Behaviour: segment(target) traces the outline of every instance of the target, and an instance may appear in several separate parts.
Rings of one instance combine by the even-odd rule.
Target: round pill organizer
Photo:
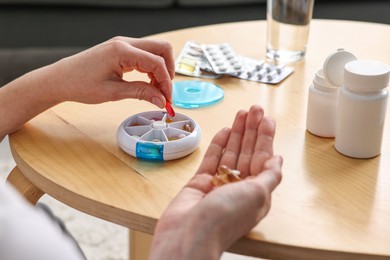
[[[137,158],[148,160],[163,161],[171,160],[183,157],[191,153],[196,149],[200,142],[201,136],[201,131],[199,125],[192,119],[182,114],[178,113],[173,117],[169,117],[166,112],[160,111],[150,111],[137,114],[130,117],[123,121],[117,131],[117,140],[121,148],[127,153]]]

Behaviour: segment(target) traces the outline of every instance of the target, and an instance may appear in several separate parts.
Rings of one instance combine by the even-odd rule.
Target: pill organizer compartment
[[[121,148],[127,153],[137,158],[149,160],[166,161],[183,157],[193,152],[199,144],[201,136],[201,131],[199,125],[192,119],[182,114],[178,113],[172,118],[168,117],[167,112],[157,111],[150,111],[134,115],[124,120],[118,129],[117,134],[117,141]]]

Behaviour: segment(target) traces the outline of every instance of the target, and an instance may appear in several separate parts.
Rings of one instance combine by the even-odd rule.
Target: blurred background
[[[156,33],[202,25],[230,22],[266,19],[266,0],[106,0],[0,0],[0,86],[33,69],[53,62],[65,56],[72,54],[118,35],[133,37],[141,37]],[[73,209],[46,195],[40,200],[51,207],[55,214],[65,221],[66,225],[79,242],[88,259],[128,259],[128,233],[126,228],[95,218]],[[363,21],[390,24],[390,0],[315,0],[313,19],[334,19]],[[9,150],[8,138],[0,142],[0,180],[4,181],[7,175],[15,165]],[[255,259],[226,253],[221,259]]]
[[[266,19],[266,0],[121,0],[0,0],[0,86],[33,69],[53,62],[65,56],[78,52],[115,36],[143,37],[149,35],[172,30],[217,23]],[[313,19],[336,19],[362,21],[390,24],[390,0],[316,0],[313,13]]]

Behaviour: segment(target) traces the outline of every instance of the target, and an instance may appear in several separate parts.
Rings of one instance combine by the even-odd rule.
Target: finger
[[[164,59],[171,79],[173,79],[175,74],[175,66],[172,47],[171,44],[165,41],[149,39],[138,39],[126,37],[117,37],[113,39],[118,39],[127,43],[137,48],[153,54],[156,55],[160,56]]]
[[[261,184],[264,187],[270,192],[271,192],[278,186],[281,181],[282,177],[282,172],[281,170],[283,162],[283,158],[280,156],[273,156],[265,162],[263,171],[254,178],[249,180],[254,181]]]
[[[122,55],[122,60],[119,62],[123,70],[127,70],[131,68],[134,68],[145,73],[152,74],[158,83],[165,98],[171,102],[172,90],[172,85],[171,78],[168,71],[164,60],[161,56],[155,55],[146,51],[128,45],[128,55]]]
[[[223,128],[214,136],[208,148],[196,174],[207,173],[211,175],[215,174],[219,165],[220,160],[230,134],[230,129],[228,128]]]
[[[149,74],[149,78],[151,79],[150,82],[151,85],[158,89],[160,88],[160,87],[157,81],[154,76]]]
[[[264,162],[269,159],[273,154],[273,142],[275,131],[275,122],[268,117],[264,117],[262,120],[258,130],[257,138],[255,148],[252,159],[250,171],[251,175],[256,175],[263,170]]]
[[[236,169],[241,172],[241,177],[245,177],[250,175],[250,167],[254,149],[255,147],[258,132],[258,128],[264,115],[264,111],[262,107],[258,106],[252,106],[249,111],[246,122],[245,127],[245,131],[239,156]]]
[[[149,102],[155,105],[160,108],[164,108],[166,100],[160,90],[156,88],[152,85],[146,82],[140,81],[136,81],[130,82],[125,81],[121,82],[117,82],[113,83],[114,85],[108,84],[105,89],[106,94],[102,93],[101,94],[107,97],[111,97],[110,101],[114,101],[123,99],[128,98],[136,98],[140,100],[144,100]]]
[[[175,74],[175,64],[174,60],[172,47],[171,44],[165,41],[149,39],[137,39],[132,45],[136,47],[142,49],[146,51],[160,56],[164,58],[166,65],[167,63],[167,68],[171,77],[171,79],[173,79]]]
[[[150,80],[150,84],[153,86],[157,89],[164,94],[165,98],[165,99],[171,103],[173,102],[172,99],[172,86],[170,87],[169,92],[168,94],[165,94],[166,93],[165,90],[163,90],[161,85],[160,85],[155,77],[152,73],[148,73],[148,77],[152,80]]]
[[[252,189],[252,193],[257,194],[258,209],[259,209],[256,215],[257,222],[266,216],[270,208],[271,204],[271,194],[281,181],[282,177],[281,171],[282,161],[282,157],[278,156],[275,156],[267,160],[265,164],[264,171],[255,177],[247,178],[245,182],[251,182],[255,184],[255,189]]]
[[[238,158],[240,152],[242,139],[244,135],[245,125],[248,112],[241,109],[236,115],[226,147],[221,159],[220,165],[225,165],[232,169],[236,169],[237,162]]]

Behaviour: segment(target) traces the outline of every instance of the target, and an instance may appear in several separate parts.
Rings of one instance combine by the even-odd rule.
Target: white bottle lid
[[[344,75],[344,68],[346,64],[357,59],[353,54],[343,49],[339,49],[335,52],[330,54],[326,59],[323,66],[323,73],[326,80],[331,84],[335,86],[341,87],[343,83]]]
[[[313,80],[313,81],[315,88],[325,92],[336,92],[339,90],[339,86],[335,86],[329,83],[325,78],[323,74],[323,70],[321,69],[317,71]]]
[[[359,60],[350,62],[345,65],[344,76],[344,84],[349,90],[362,93],[377,92],[387,87],[389,81],[390,67],[382,62],[365,60]]]

